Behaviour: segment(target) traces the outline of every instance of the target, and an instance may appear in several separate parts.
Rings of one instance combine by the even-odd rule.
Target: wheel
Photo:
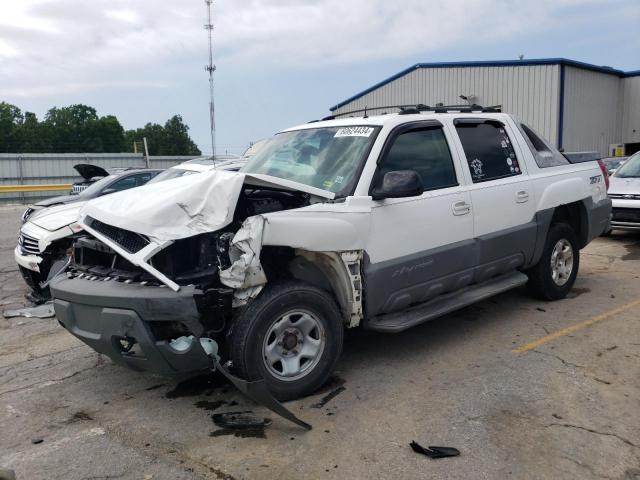
[[[543,253],[537,265],[528,271],[529,280],[527,285],[536,296],[545,300],[557,300],[565,298],[573,286],[579,267],[579,251],[577,238],[575,233],[569,225],[562,223],[553,224],[548,233]]]
[[[250,381],[264,378],[270,391],[278,400],[285,401],[311,394],[324,383],[334,368],[342,349],[344,330],[342,319],[336,303],[327,292],[305,283],[297,281],[287,281],[270,285],[236,317],[228,335],[228,348],[234,371],[244,379]]]

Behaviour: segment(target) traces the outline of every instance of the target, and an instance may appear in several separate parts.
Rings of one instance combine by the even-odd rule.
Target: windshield
[[[301,183],[338,194],[346,195],[353,189],[362,162],[377,134],[379,127],[365,126],[352,126],[348,127],[331,127],[299,130],[281,133],[268,140],[250,160],[240,171],[246,173],[264,174]]]
[[[630,157],[624,164],[617,169],[613,176],[621,178],[636,178],[640,177],[640,152]]]
[[[170,168],[158,174],[146,184],[156,183],[171,179],[190,175],[199,173],[201,172],[186,169],[176,168]]]
[[[81,197],[91,197],[98,193],[108,184],[119,175],[110,175],[97,181],[84,190],[78,195]]]

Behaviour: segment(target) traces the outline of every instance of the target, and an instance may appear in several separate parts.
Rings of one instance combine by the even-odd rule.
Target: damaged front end
[[[106,223],[87,214],[82,216],[81,223],[87,234],[74,241],[73,254],[74,262],[67,274],[51,283],[58,318],[65,328],[98,351],[132,368],[166,374],[188,373],[208,368],[211,362],[201,347],[200,339],[211,339],[222,345],[233,316],[233,310],[257,295],[267,281],[259,257],[264,223],[263,213],[308,205],[308,195],[292,192],[268,191],[251,187],[242,190],[232,222],[218,231],[202,233],[175,240],[161,240]]]

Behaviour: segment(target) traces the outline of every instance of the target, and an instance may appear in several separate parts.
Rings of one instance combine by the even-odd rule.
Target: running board
[[[525,284],[529,280],[526,275],[518,271],[496,277],[476,285],[469,286],[461,290],[437,297],[429,301],[400,312],[395,312],[374,317],[364,322],[363,327],[369,330],[384,332],[395,333],[403,331],[417,325],[436,318],[484,299]]]

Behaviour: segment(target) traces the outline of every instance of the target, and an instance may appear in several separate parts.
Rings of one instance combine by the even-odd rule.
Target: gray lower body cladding
[[[589,220],[588,242],[599,236],[603,233],[609,230],[611,220],[612,206],[612,201],[608,198],[596,203],[592,202],[587,202],[587,209]]]
[[[54,300],[54,306],[57,318],[68,331],[95,350],[109,357],[115,362],[137,370],[144,370],[167,375],[172,375],[197,371],[211,367],[211,360],[206,354],[198,341],[192,342],[191,347],[183,351],[174,350],[167,339],[159,339],[154,334],[150,322],[156,325],[166,322],[182,322],[197,339],[202,333],[202,324],[194,296],[199,292],[194,287],[184,287],[177,293],[169,289],[116,282],[93,281],[62,276],[55,279],[50,286]],[[137,347],[129,352],[122,348],[122,339],[136,340]]]
[[[533,257],[536,243],[540,241],[537,236],[538,222],[533,221],[516,227],[387,261],[376,264],[370,263],[365,255],[365,303],[367,319],[378,315],[401,311],[412,306],[429,301],[441,295],[456,291],[469,285],[480,283],[528,264]]]

